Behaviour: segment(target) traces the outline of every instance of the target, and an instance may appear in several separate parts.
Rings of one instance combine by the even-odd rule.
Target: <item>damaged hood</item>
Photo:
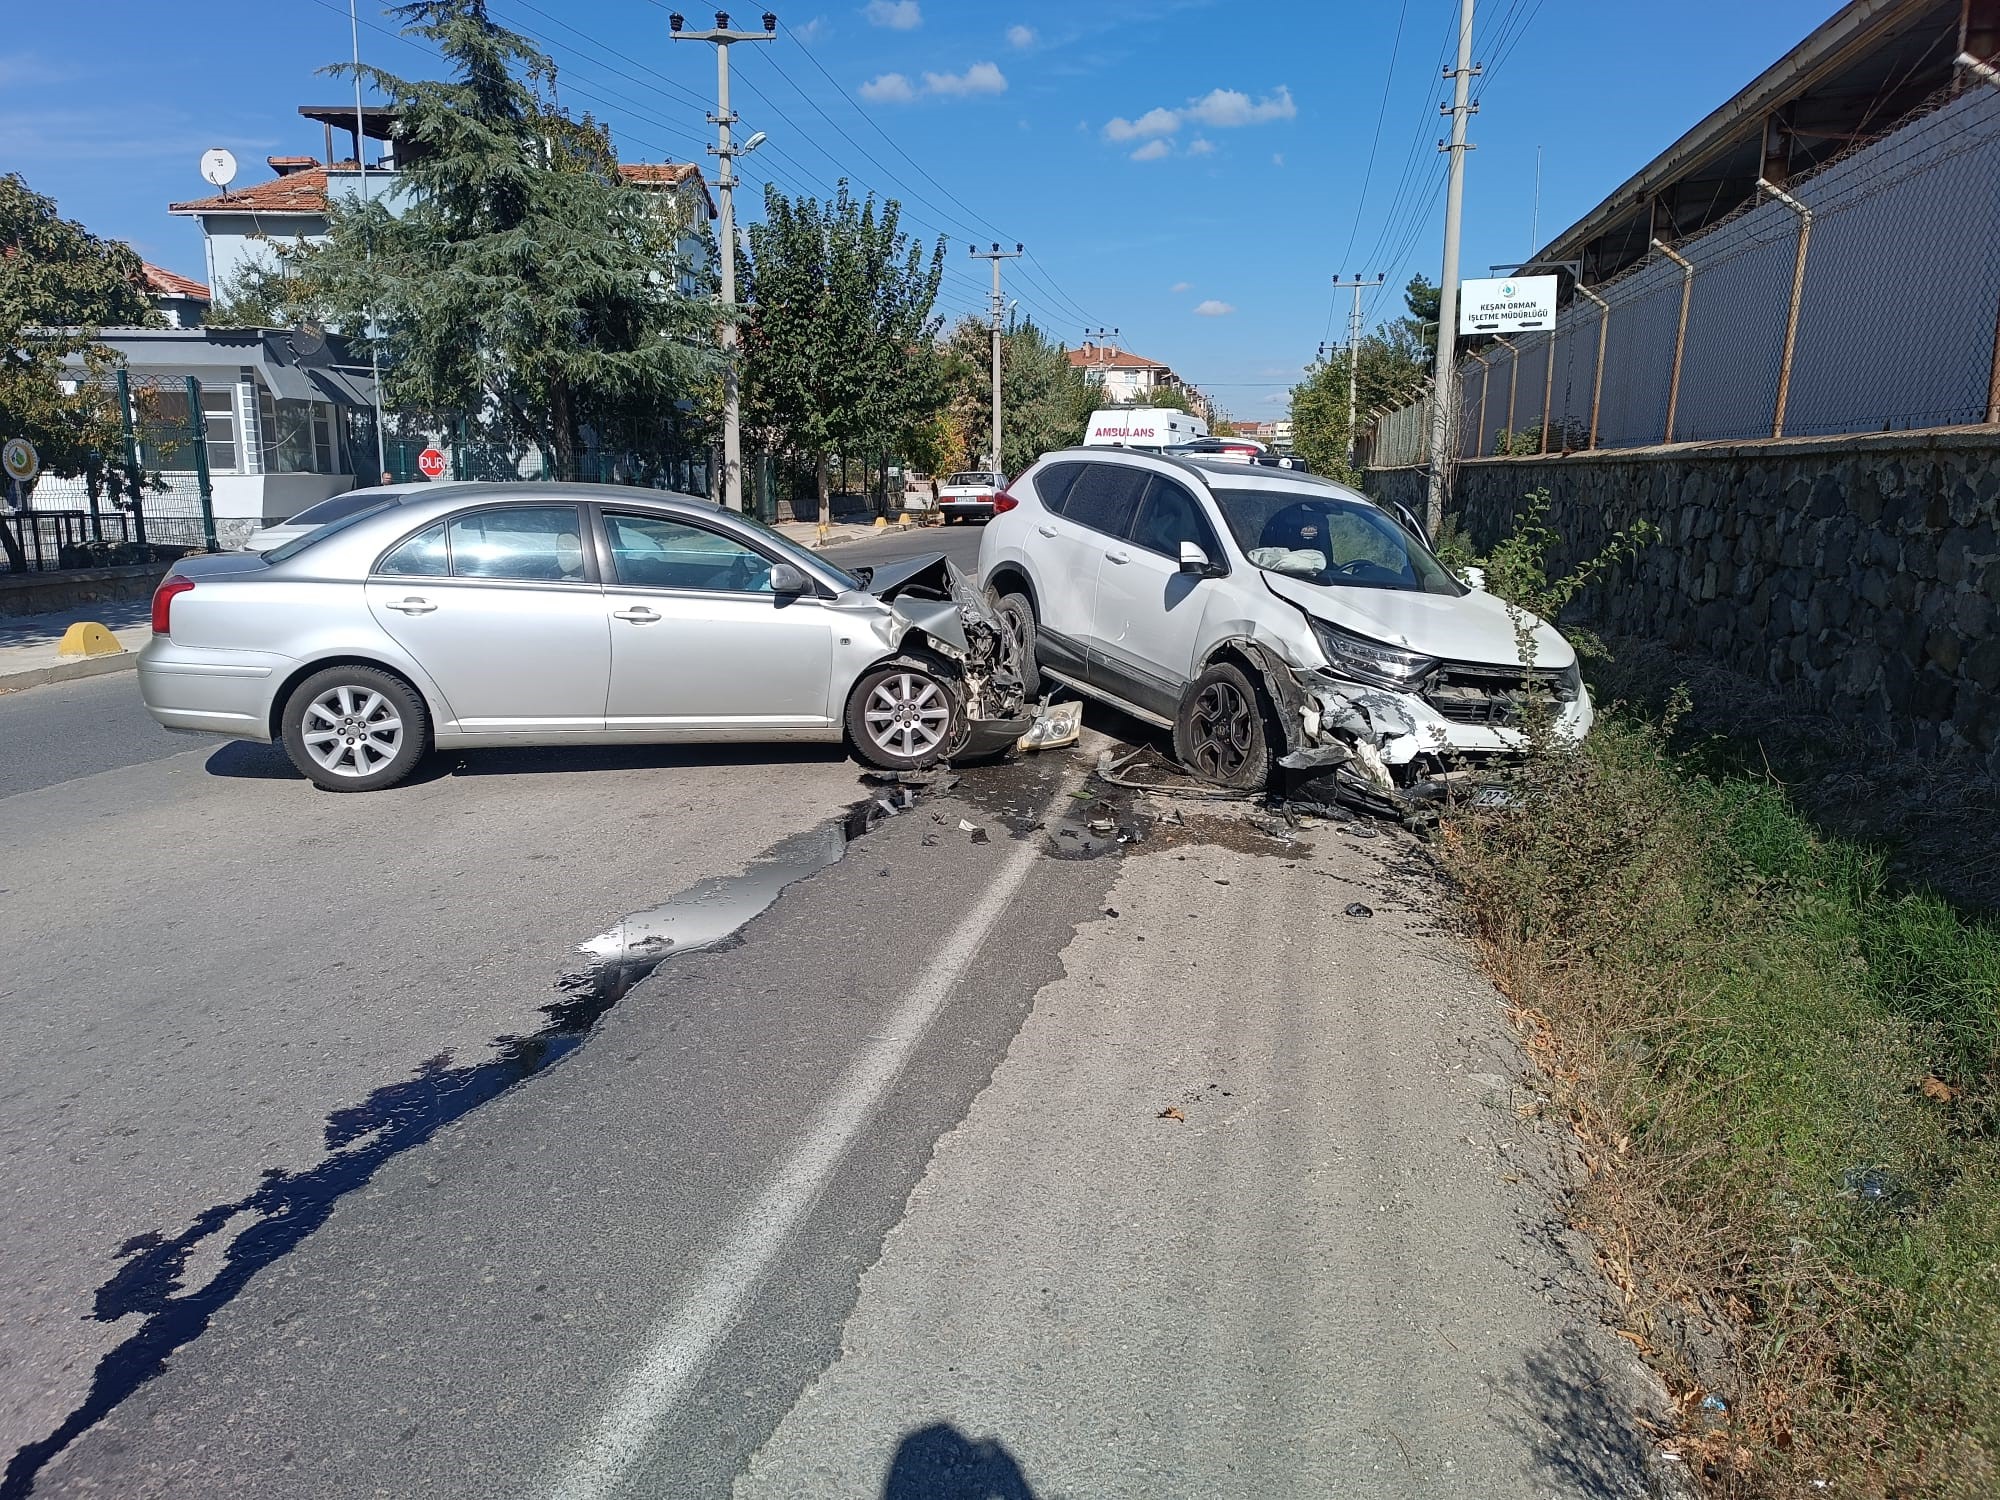
[[[1522,665],[1514,620],[1503,600],[1478,589],[1458,597],[1399,590],[1354,588],[1320,585],[1266,570],[1258,570],[1270,591],[1308,613],[1363,636],[1425,655],[1453,661],[1508,666]],[[1576,660],[1573,648],[1551,625],[1536,619],[1533,628],[1537,667],[1564,670]]]
[[[946,596],[952,594],[952,575],[958,571],[943,553],[935,553],[873,565],[864,584],[867,592],[887,602],[894,600],[898,595],[913,588],[925,588]]]
[[[870,572],[864,585],[868,593],[888,605],[896,614],[938,640],[964,653],[973,649],[967,626],[975,624],[985,627],[989,638],[997,641],[1002,633],[1001,622],[982,592],[942,552],[876,565]]]

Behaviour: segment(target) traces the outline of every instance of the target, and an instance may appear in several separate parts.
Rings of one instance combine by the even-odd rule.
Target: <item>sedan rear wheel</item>
[[[406,682],[382,670],[362,666],[337,666],[314,674],[298,685],[287,700],[282,721],[284,748],[297,769],[322,788],[342,792],[380,789],[406,779],[424,755],[428,738],[428,718],[422,699]]]
[[[942,760],[958,736],[962,711],[954,686],[942,673],[914,662],[895,662],[865,673],[851,693],[846,716],[848,734],[859,757],[872,765],[889,770],[921,769]]]

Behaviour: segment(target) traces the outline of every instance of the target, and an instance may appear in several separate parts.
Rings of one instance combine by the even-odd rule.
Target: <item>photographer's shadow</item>
[[[970,1439],[949,1423],[937,1423],[908,1434],[900,1442],[885,1479],[880,1500],[1038,1500],[1019,1465],[998,1441]]]

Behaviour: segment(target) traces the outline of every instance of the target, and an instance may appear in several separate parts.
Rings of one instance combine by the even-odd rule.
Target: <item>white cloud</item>
[[[1164,158],[1171,154],[1171,146],[1163,139],[1153,139],[1130,153],[1130,158],[1135,161],[1152,161]]]
[[[1281,168],[1285,165],[1285,159],[1283,153],[1274,153],[1272,159],[1274,165]]]
[[[1154,108],[1135,120],[1114,118],[1105,125],[1104,134],[1110,141],[1121,142],[1151,136],[1170,134],[1179,129],[1180,118],[1177,112],[1163,108]]]
[[[922,17],[918,0],[868,0],[863,13],[871,25],[897,30],[911,30],[921,25]]]
[[[1025,49],[1034,45],[1038,38],[1035,29],[1019,23],[1008,28],[1006,38],[1009,44],[1018,49]]]
[[[1212,142],[1204,138],[1196,138],[1188,144],[1186,151],[1189,156],[1205,156],[1213,154],[1216,149]]]
[[[800,43],[809,45],[821,39],[827,33],[828,25],[825,16],[816,16],[800,25],[790,28],[792,34]]]
[[[1102,127],[1105,139],[1116,142],[1173,134],[1189,121],[1215,128],[1233,128],[1291,119],[1297,115],[1296,105],[1287,87],[1281,85],[1263,99],[1254,101],[1241,91],[1217,88],[1178,109],[1156,107],[1134,119],[1115,117]],[[1213,146],[1204,141],[1189,149],[1195,154],[1208,154]]]
[[[1235,311],[1234,306],[1226,302],[1214,299],[1210,299],[1197,304],[1193,310],[1196,315],[1208,317],[1217,317],[1229,315]]]
[[[873,102],[905,103],[916,98],[916,91],[909,79],[900,73],[891,72],[881,75],[862,84],[858,91],[863,99]]]
[[[1191,283],[1185,281],[1181,281],[1176,283],[1170,288],[1170,292],[1176,294],[1183,293],[1191,289]]]
[[[1230,128],[1294,118],[1297,112],[1288,88],[1281,85],[1271,94],[1253,103],[1249,96],[1239,91],[1218,88],[1190,104],[1185,112],[1188,117],[1215,128]]]
[[[923,76],[926,93],[953,97],[1003,93],[1007,87],[1007,81],[999,68],[991,62],[980,62],[972,65],[962,74],[945,74],[926,72]]]

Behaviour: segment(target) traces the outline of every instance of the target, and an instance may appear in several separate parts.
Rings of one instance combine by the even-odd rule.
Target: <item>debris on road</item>
[[[1156,1118],[1172,1120],[1177,1122],[1186,1123],[1186,1115],[1177,1107],[1170,1107],[1159,1112]]]
[[[1035,717],[1033,725],[1017,742],[1017,748],[1024,752],[1058,748],[1075,744],[1081,736],[1083,705],[1080,701],[1055,704],[1045,699],[1034,709]]]
[[[1354,918],[1371,918],[1374,914],[1373,909],[1362,902],[1352,902],[1344,908],[1345,915]]]

